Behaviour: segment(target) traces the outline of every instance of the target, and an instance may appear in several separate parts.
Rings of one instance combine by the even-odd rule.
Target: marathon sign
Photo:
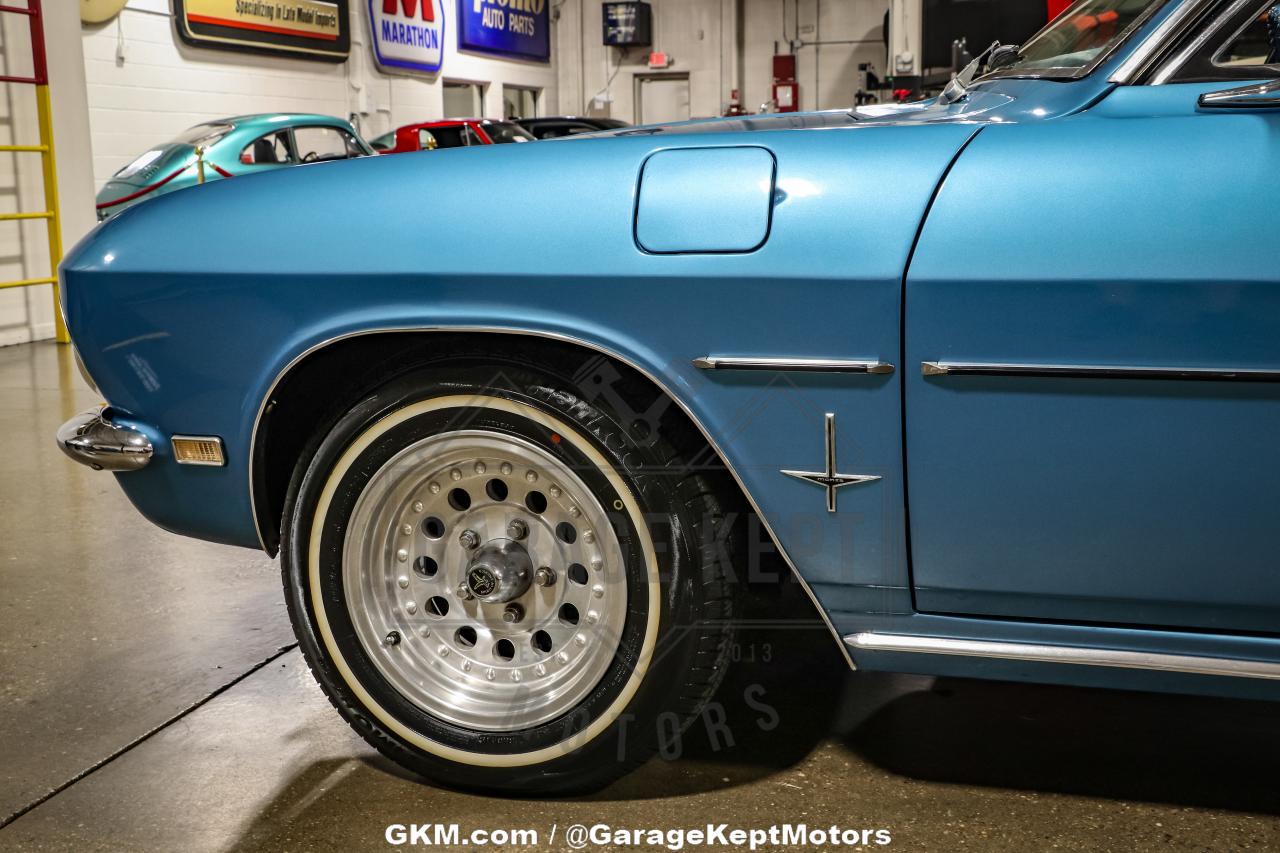
[[[444,56],[445,18],[441,0],[367,0],[373,49],[377,64],[385,70],[405,70],[434,74],[440,70]]]
[[[458,0],[459,50],[491,54],[515,59],[550,62],[550,0]]]

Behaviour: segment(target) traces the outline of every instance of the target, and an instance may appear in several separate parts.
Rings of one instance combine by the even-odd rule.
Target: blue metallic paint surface
[[[1280,385],[1162,381],[922,377],[917,365],[924,360],[1172,367],[1277,368],[1280,364],[1280,273],[1268,249],[1280,203],[1280,115],[1234,113],[1194,114],[1197,96],[1214,86],[1175,85],[1118,91],[1098,108],[1058,122],[990,127],[975,139],[949,175],[930,213],[907,282],[907,432],[916,604],[925,611],[1269,632],[1280,626],[1280,460],[1273,451],[1280,428]],[[1158,154],[1164,179],[1152,181],[1148,164]],[[1028,198],[1057,201],[1033,211]],[[964,233],[962,246],[937,237]]]
[[[636,216],[636,241],[643,250],[656,253],[752,251],[763,244],[768,234],[774,195],[775,160],[767,149],[745,146],[664,150],[653,154],[643,165]]]
[[[777,158],[777,193],[769,240],[752,254],[652,255],[638,249],[632,233],[636,181],[645,160],[668,140],[650,137],[602,139],[591,142],[447,150],[422,158],[373,158],[308,170],[285,170],[236,186],[232,181],[143,205],[104,225],[66,263],[68,314],[79,348],[112,404],[153,422],[161,433],[218,434],[227,443],[228,467],[198,470],[157,463],[119,482],[146,514],[169,528],[248,546],[257,542],[248,503],[247,454],[256,410],[278,370],[312,345],[355,330],[410,326],[493,326],[570,335],[626,357],[660,378],[713,433],[810,581],[836,606],[860,587],[906,601],[898,376],[731,376],[697,371],[690,360],[705,354],[897,357],[901,276],[920,218],[946,164],[975,129],[966,125],[911,128],[867,126],[813,134],[783,132],[752,135]],[[821,412],[834,410],[841,419],[841,463],[884,476],[880,483],[841,494],[839,515],[828,516],[818,488],[778,475],[779,468],[805,469],[822,461]],[[440,217],[437,200],[520,185],[525,205],[492,205],[481,230],[471,218]],[[348,202],[358,190],[372,210],[396,209],[400,215],[334,219],[334,198]],[[701,145],[738,144],[740,137],[708,135]],[[189,221],[211,224],[193,240]],[[519,268],[521,276],[475,272]],[[181,246],[181,251],[156,253],[156,245]]]
[[[1268,508],[1278,496],[1272,437],[1280,423],[1277,395],[1267,387],[921,377],[922,359],[1280,368],[1277,287],[1266,230],[1276,219],[1275,118],[1197,115],[1194,95],[1222,85],[1116,89],[1105,79],[1124,58],[1124,49],[1081,81],[986,80],[959,104],[916,107],[873,119],[834,112],[731,119],[627,130],[550,144],[446,150],[427,158],[378,158],[212,186],[130,210],[83,241],[64,265],[68,317],[78,346],[109,401],[132,414],[159,449],[148,469],[118,476],[129,497],[154,521],[182,533],[255,546],[247,458],[257,410],[277,374],[302,352],[341,335],[378,329],[483,327],[574,338],[640,366],[677,397],[714,438],[841,633],[873,631],[1279,661],[1280,592],[1270,578]],[[641,166],[656,152],[676,148],[739,150],[745,145],[770,151],[777,165],[769,237],[756,252],[654,255],[637,247],[634,217]],[[857,662],[867,668],[1275,696],[1273,684],[1133,671],[864,651]],[[701,355],[869,358],[898,364],[893,375],[702,373],[689,363]],[[838,514],[825,513],[820,489],[778,472],[822,463],[822,413],[837,413],[840,470],[882,475],[880,482],[841,491]],[[230,460],[224,469],[175,467],[166,456],[170,433],[221,434]],[[438,198],[508,194],[518,186],[522,205],[487,205],[483,219],[441,216]],[[697,229],[706,209],[672,196],[658,212],[666,236]],[[906,485],[909,479],[912,567],[907,561]],[[371,215],[336,217],[356,199]],[[1229,147],[1241,155],[1215,162],[1206,152]]]

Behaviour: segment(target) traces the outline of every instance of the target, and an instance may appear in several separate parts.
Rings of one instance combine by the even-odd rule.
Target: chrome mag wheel
[[[625,382],[625,409],[580,397],[579,362],[546,353],[519,364],[466,359],[460,341],[439,346],[439,361],[393,376],[320,428],[295,467],[281,529],[282,570],[289,611],[306,662],[336,709],[369,744],[403,766],[442,784],[487,792],[565,794],[596,789],[652,757],[671,728],[682,730],[710,697],[727,667],[736,595],[727,573],[744,537],[720,497],[733,484],[705,462],[699,437],[677,419],[646,441],[624,426],[653,403]]]
[[[529,440],[497,431],[459,430],[436,434],[404,448],[374,473],[355,505],[343,546],[342,575],[352,627],[368,658],[396,691],[430,715],[467,729],[488,732],[510,732],[532,728],[568,713],[587,697],[613,663],[628,611],[624,555],[607,510],[569,466]]]

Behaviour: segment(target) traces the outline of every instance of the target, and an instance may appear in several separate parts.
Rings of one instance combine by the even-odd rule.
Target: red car
[[[451,119],[414,124],[401,127],[370,142],[374,150],[381,154],[390,154],[464,146],[530,142],[536,138],[514,122],[485,119]]]

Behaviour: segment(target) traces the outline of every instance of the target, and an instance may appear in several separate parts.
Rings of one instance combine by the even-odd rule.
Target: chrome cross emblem
[[[878,475],[844,474],[836,473],[835,415],[828,412],[825,416],[825,442],[826,470],[822,472],[813,472],[782,470],[783,474],[823,486],[826,490],[827,510],[832,513],[836,512],[836,491],[841,487],[869,482],[881,479]]]

